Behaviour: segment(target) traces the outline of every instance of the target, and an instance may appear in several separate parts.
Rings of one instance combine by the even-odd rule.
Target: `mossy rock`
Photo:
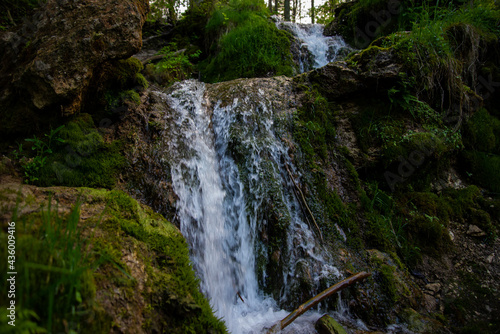
[[[125,162],[121,152],[122,144],[118,141],[106,142],[99,131],[95,126],[91,116],[87,114],[81,114],[65,125],[65,126],[60,132],[60,138],[65,141],[57,143],[53,149],[53,153],[48,155],[45,163],[39,172],[38,179],[35,184],[43,186],[52,186],[56,185],[96,187],[110,188],[114,186],[120,169],[124,166]]]
[[[31,282],[28,286],[24,279],[19,282],[17,294],[18,304],[32,310],[32,316],[27,319],[47,330],[64,330],[63,324],[83,333],[100,333],[114,331],[125,331],[137,333],[161,332],[178,333],[227,333],[224,324],[214,316],[208,302],[199,290],[199,285],[189,260],[187,243],[177,228],[147,207],[143,206],[123,192],[80,188],[32,188],[20,194],[19,208],[30,207],[29,215],[18,215],[16,219],[19,256],[17,264],[21,268],[25,262],[30,262],[29,275]],[[55,304],[51,306],[50,296],[55,283],[59,287],[54,297]],[[28,204],[30,190],[38,193],[34,203]],[[52,196],[52,208],[45,205],[40,210],[40,203],[45,203]],[[7,234],[0,231],[0,239],[6,242]],[[71,211],[71,207],[77,199],[82,202]],[[0,253],[6,255],[6,247],[0,247]],[[28,321],[19,321],[20,328]],[[55,199],[61,200],[56,208]],[[43,234],[44,238],[37,237],[37,233]],[[37,288],[28,291],[29,286]],[[9,186],[17,189],[15,184]],[[66,228],[58,228],[62,224]]]
[[[465,163],[465,172],[469,173],[472,180],[474,180],[479,185],[495,193],[500,193],[500,155],[489,153],[474,151],[463,151],[462,156]]]
[[[370,263],[375,266],[377,273],[376,277],[377,277],[380,285],[389,304],[394,304],[405,299],[410,299],[414,288],[405,276],[405,273],[398,266],[398,262],[395,262],[388,254],[375,250],[367,250]]]
[[[467,147],[477,151],[494,153],[499,154],[500,152],[500,120],[495,117],[490,115],[486,109],[480,109],[468,121],[465,128],[464,143]]]
[[[316,322],[315,327],[316,331],[320,334],[347,334],[347,333],[343,327],[334,319],[328,315],[324,315]]]

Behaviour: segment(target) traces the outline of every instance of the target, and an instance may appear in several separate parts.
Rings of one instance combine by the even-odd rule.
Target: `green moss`
[[[464,159],[468,167],[466,171],[470,173],[471,178],[480,185],[488,189],[493,192],[498,193],[500,192],[500,156],[498,155],[479,152],[465,151],[463,154]]]
[[[147,89],[149,86],[149,84],[145,77],[140,73],[136,73],[135,80],[136,83],[141,87],[145,89]]]
[[[330,162],[331,156],[336,156],[338,161],[345,167],[351,180],[359,194],[363,194],[360,183],[359,176],[350,161],[341,154],[342,148],[338,152],[336,147],[335,110],[336,106],[328,101],[316,89],[303,85],[298,85],[298,90],[303,93],[302,106],[294,117],[292,131],[294,140],[298,145],[301,155],[296,164],[300,169],[310,171],[304,175],[302,181],[310,193],[306,197],[307,203],[312,211],[325,239],[331,242],[335,241],[339,236],[336,223],[348,234],[348,243],[355,248],[362,248],[362,243],[360,236],[360,227],[355,216],[356,208],[345,205],[336,192],[331,190],[324,169]]]
[[[121,153],[121,143],[117,141],[110,143],[105,142],[99,132],[94,126],[91,116],[87,114],[82,114],[69,123],[61,130],[60,135],[65,142],[58,144],[53,153],[48,157],[45,165],[40,172],[40,177],[36,184],[44,186],[58,185],[75,186],[100,187],[111,188],[115,183],[118,172],[124,164],[124,159]]]
[[[153,298],[149,307],[148,316],[145,321],[152,324],[160,314],[169,320],[169,330],[173,333],[205,333],[210,330],[219,333],[226,333],[223,323],[213,316],[209,303],[199,290],[199,281],[195,276],[189,259],[188,248],[185,240],[178,229],[161,216],[150,209],[141,207],[139,203],[123,192],[115,190],[111,191],[98,191],[91,189],[84,189],[84,195],[93,201],[101,201],[106,204],[106,214],[99,226],[118,237],[114,240],[104,240],[95,244],[96,250],[107,255],[128,273],[127,266],[121,262],[123,244],[124,240],[132,240],[137,248],[137,241],[145,246],[140,255],[142,261],[146,264],[145,269],[147,276],[147,286],[153,296],[164,296],[160,298]],[[132,297],[136,283],[122,274],[115,267],[116,277],[122,277],[122,282],[118,282]]]
[[[397,290],[396,285],[394,278],[394,269],[390,266],[383,264],[380,267],[380,272],[383,289],[384,289],[385,293],[389,298],[394,303],[398,301],[400,297]]]
[[[265,4],[261,1],[233,1],[215,10],[206,27],[209,36],[216,36],[211,51],[210,57],[200,65],[202,77],[205,81],[212,82],[224,81],[244,77],[266,77],[274,75],[292,75],[294,70],[292,58],[290,52],[290,44],[289,35],[276,27],[274,23],[269,21]]]
[[[469,148],[478,151],[500,154],[500,120],[490,115],[486,109],[480,109],[467,121],[464,137],[465,145]]]
[[[117,61],[113,70],[114,79],[119,83],[120,87],[124,88],[131,85],[137,83],[133,81],[138,80],[137,74],[145,68],[137,58],[131,57],[124,60],[119,60]]]

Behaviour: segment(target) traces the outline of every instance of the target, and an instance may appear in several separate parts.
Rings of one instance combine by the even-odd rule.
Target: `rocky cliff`
[[[132,0],[128,1],[63,1],[49,0],[41,5],[36,11],[14,30],[0,33],[0,47],[2,51],[0,74],[0,114],[3,120],[0,130],[4,135],[26,133],[42,124],[46,126],[47,120],[66,115],[77,114],[81,109],[82,101],[94,76],[99,75],[96,71],[102,64],[112,60],[128,58],[139,51],[142,45],[142,29],[149,7],[148,1]]]

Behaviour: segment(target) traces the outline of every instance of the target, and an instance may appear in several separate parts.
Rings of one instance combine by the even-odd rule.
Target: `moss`
[[[115,66],[112,72],[114,77],[113,79],[117,81],[121,88],[124,88],[131,85],[133,85],[137,82],[135,82],[138,78],[137,74],[145,68],[137,58],[131,57],[124,60],[118,60],[115,64]]]
[[[110,143],[105,142],[102,136],[94,126],[91,116],[87,114],[81,114],[68,124],[61,130],[60,135],[64,142],[59,144],[54,148],[54,152],[47,158],[45,165],[40,172],[38,185],[46,186],[57,185],[76,186],[99,187],[111,188],[115,183],[118,172],[124,164],[124,159],[121,153],[121,144],[118,140]]]
[[[240,1],[242,2],[231,2],[213,11],[205,29],[207,33],[207,40],[213,40],[212,46],[209,57],[199,65],[203,80],[209,82],[214,82],[230,80],[238,78],[261,77],[266,77],[278,75],[292,75],[294,71],[294,66],[290,51],[290,43],[289,34],[277,28],[267,17],[268,15],[264,4],[259,2]]]
[[[302,187],[307,190],[306,200],[322,232],[323,237],[330,242],[334,242],[339,236],[336,223],[348,234],[347,239],[351,247],[362,248],[362,242],[360,235],[360,228],[355,216],[356,208],[345,205],[336,192],[331,190],[324,168],[331,164],[331,157],[335,155],[340,163],[347,171],[347,176],[351,180],[359,194],[362,195],[362,191],[359,176],[350,161],[341,154],[342,150],[336,148],[336,132],[335,125],[336,120],[335,105],[331,103],[314,88],[299,84],[297,88],[303,94],[301,107],[294,116],[292,135],[300,150],[300,158],[295,163],[300,169],[310,171],[304,174]]]
[[[464,141],[466,149],[461,155],[464,170],[474,182],[485,188],[497,193],[500,192],[500,133],[500,120],[495,117],[490,115],[485,109],[481,109],[473,115],[467,123],[464,132]]]
[[[109,192],[90,190],[85,190],[84,194],[94,201],[103,201],[107,206],[105,220],[99,225],[118,236],[114,241],[99,244],[98,248],[102,253],[113,254],[114,261],[124,268],[128,268],[120,260],[124,240],[131,238],[142,243],[145,247],[141,256],[148,277],[146,282],[152,296],[163,296],[162,298],[154,297],[151,301],[146,322],[155,322],[160,315],[169,319],[169,330],[173,333],[186,333],[190,332],[203,333],[212,330],[219,333],[225,333],[224,324],[213,316],[209,303],[199,291],[199,283],[190,264],[187,244],[179,230],[160,215],[155,213],[151,209],[141,207],[135,200],[123,192],[114,190]],[[129,286],[130,296],[134,295],[135,283]],[[127,284],[126,276],[118,275],[125,279],[120,285]]]
[[[473,115],[466,124],[464,138],[465,146],[476,151],[487,152],[500,154],[500,120],[490,115],[486,109],[481,109]]]
[[[136,73],[135,80],[136,83],[141,87],[145,89],[147,89],[149,86],[149,84],[145,77],[140,73]]]
[[[358,48],[366,48],[370,42],[380,36],[394,31],[398,26],[398,21],[397,16],[388,12],[388,1],[384,0],[372,0],[370,1],[360,1],[339,7],[340,11],[336,12],[334,23],[336,27],[336,34],[342,35],[348,43]],[[388,18],[383,14],[376,14],[382,16],[377,20],[385,20],[383,25],[374,20],[373,13],[382,13],[384,11],[390,15]],[[398,4],[394,9],[394,4],[390,7],[393,11],[402,7]]]

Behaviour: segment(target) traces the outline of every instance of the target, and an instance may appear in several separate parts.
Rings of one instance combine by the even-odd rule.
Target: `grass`
[[[92,309],[92,300],[95,294],[95,289],[91,272],[95,264],[84,250],[86,242],[77,228],[81,203],[77,202],[68,215],[58,214],[58,207],[53,207],[49,198],[49,204],[39,212],[16,221],[16,260],[15,265],[17,273],[16,280],[16,307],[20,315],[16,324],[16,328],[24,328],[34,333],[59,332],[69,325],[69,330],[78,331],[78,326],[73,327]],[[1,254],[6,259],[6,250],[3,245],[7,245],[7,233],[1,232],[0,237],[2,243]],[[2,264],[2,282],[6,282],[7,270],[5,260]],[[1,291],[2,300],[7,301],[7,287]]]

